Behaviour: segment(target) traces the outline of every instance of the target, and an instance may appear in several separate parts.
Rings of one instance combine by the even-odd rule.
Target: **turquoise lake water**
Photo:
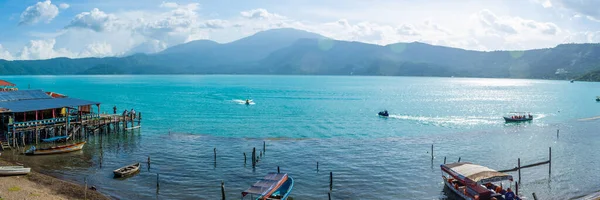
[[[569,199],[600,190],[600,173],[594,173],[599,165],[600,120],[580,120],[600,115],[600,104],[593,99],[600,94],[600,83],[535,80],[503,79],[388,77],[268,76],[187,75],[183,76],[7,76],[0,78],[15,83],[22,89],[30,88],[61,93],[73,97],[102,102],[101,111],[110,113],[116,104],[119,113],[126,109],[143,113],[142,129],[137,131],[91,138],[82,152],[52,156],[15,158],[50,174],[81,183],[84,177],[101,192],[120,199],[220,199],[220,182],[224,181],[228,198],[239,199],[241,192],[266,173],[276,171],[278,166],[297,181],[291,196],[295,199],[326,199],[329,191],[329,171],[334,173],[332,199],[454,199],[444,192],[439,166],[446,156],[449,163],[460,159],[500,170],[515,167],[519,157],[524,164],[548,160],[548,148],[552,147],[552,174],[548,176],[548,166],[523,169],[520,192],[531,198],[532,191],[541,199]],[[131,163],[144,161],[151,156],[152,164],[150,169],[143,163],[144,170],[137,176],[124,180],[112,180],[112,170]],[[529,111],[536,117],[532,123],[506,124],[501,117],[510,111]],[[262,151],[263,140],[268,145],[265,155],[255,169],[243,162],[243,152],[250,154],[253,146]],[[385,109],[391,113],[389,118],[378,117],[377,112]],[[156,173],[160,174],[160,194],[156,194]],[[255,105],[243,105],[246,98],[254,99]],[[435,157],[432,162],[429,152],[433,143]],[[217,163],[213,159],[213,148],[217,148]],[[560,138],[556,137],[556,129],[560,129]]]

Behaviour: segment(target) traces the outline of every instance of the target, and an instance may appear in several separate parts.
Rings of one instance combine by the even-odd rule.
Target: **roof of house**
[[[10,91],[0,92],[0,102],[13,101],[27,100],[38,99],[49,99],[53,98],[41,90],[18,90],[16,91]]]
[[[16,86],[16,85],[7,81],[1,80],[0,81],[0,86]]]
[[[4,112],[25,112],[41,110],[60,108],[67,107],[73,107],[89,105],[96,105],[101,103],[85,100],[73,98],[49,98],[45,99],[32,99],[28,100],[8,101],[0,101],[0,108],[9,109]]]

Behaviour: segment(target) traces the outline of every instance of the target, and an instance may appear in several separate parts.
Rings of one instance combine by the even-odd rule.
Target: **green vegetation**
[[[21,189],[21,188],[17,186],[12,186],[14,187],[8,188],[8,191],[13,192],[20,191]]]
[[[162,52],[154,54],[137,54],[124,57],[93,58],[73,59],[63,58],[29,61],[10,61],[0,60],[0,74],[9,75],[39,75],[98,74],[296,74],[319,75],[370,75],[393,76],[436,76],[517,78],[570,79],[581,76],[581,80],[599,80],[597,75],[585,74],[591,71],[600,70],[600,44],[565,44],[552,48],[521,51],[497,51],[485,52],[430,45],[416,42],[410,43],[399,43],[384,46],[355,42],[331,40],[317,34],[291,29],[276,29],[262,32],[227,44],[221,44],[206,40],[193,41],[188,43],[171,47]]]

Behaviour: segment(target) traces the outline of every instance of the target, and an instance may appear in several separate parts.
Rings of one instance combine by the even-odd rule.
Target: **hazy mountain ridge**
[[[257,33],[253,35],[230,43],[222,44],[208,40],[200,40],[174,46],[155,54],[136,54],[124,57],[90,58],[73,59],[65,58],[57,58],[45,60],[19,61],[10,61],[0,60],[0,73],[6,75],[38,75],[95,74],[294,74],[327,75],[374,75],[397,76],[450,76],[473,77],[522,78],[542,78],[555,79],[574,78],[595,70],[600,70],[600,44],[562,44],[552,48],[521,51],[494,51],[488,52],[467,50],[449,47],[431,45],[417,42],[392,44],[384,46],[356,42],[333,40],[314,33],[292,29],[275,29]]]

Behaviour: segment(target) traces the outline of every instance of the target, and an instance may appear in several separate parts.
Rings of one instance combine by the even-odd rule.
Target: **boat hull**
[[[506,122],[523,122],[530,121],[534,120],[532,118],[520,119],[515,119],[507,117],[503,117]]]
[[[451,183],[449,183],[445,178],[444,180],[445,186],[450,190],[454,192],[455,194],[463,199],[468,200],[474,200],[474,199],[466,195],[462,192],[459,191],[452,186]]]
[[[128,177],[132,176],[136,174],[140,171],[140,163],[136,163],[136,164],[129,165],[118,169],[113,171],[114,177],[115,178],[121,178]]]
[[[0,176],[10,176],[21,175],[25,175],[30,173],[30,168],[25,168],[21,166],[2,166],[4,167],[0,167]]]
[[[33,151],[26,152],[25,154],[28,155],[43,155],[56,154],[67,153],[81,150],[84,146],[86,142],[81,142],[75,144],[59,146],[48,148],[41,149],[37,149]]]

